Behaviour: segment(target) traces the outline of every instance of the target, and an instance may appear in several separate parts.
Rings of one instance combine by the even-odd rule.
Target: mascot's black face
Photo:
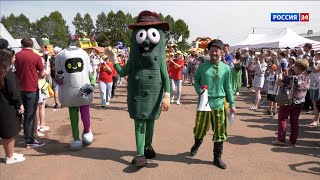
[[[71,59],[67,59],[65,63],[65,68],[67,73],[69,73],[82,72],[83,70],[83,60],[80,58],[69,58]]]

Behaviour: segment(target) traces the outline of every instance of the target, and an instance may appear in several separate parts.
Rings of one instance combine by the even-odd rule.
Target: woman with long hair
[[[10,68],[14,59],[14,51],[10,49],[5,48],[0,50],[0,108],[2,112],[0,114],[0,136],[2,139],[4,149],[6,156],[5,160],[6,164],[10,164],[20,162],[25,160],[22,154],[14,153],[15,136],[20,132],[20,118],[24,112],[24,108],[22,104],[20,92],[19,87],[18,89],[17,79],[15,75]]]
[[[249,109],[253,110],[258,109],[260,104],[261,96],[261,90],[263,87],[265,79],[265,73],[267,69],[267,64],[265,61],[265,55],[261,53],[256,61],[255,65],[254,66],[254,74],[255,74],[253,82],[253,86],[255,90],[255,104]]]

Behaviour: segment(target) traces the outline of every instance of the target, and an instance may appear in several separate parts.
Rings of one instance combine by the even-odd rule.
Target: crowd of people
[[[320,65],[320,50],[316,51],[312,51],[312,44],[306,43],[303,48],[296,48],[292,49],[288,48],[275,50],[265,49],[253,51],[248,48],[238,49],[230,53],[229,44],[224,45],[223,61],[230,67],[232,74],[232,81],[233,91],[235,95],[240,95],[240,87],[246,87],[255,92],[255,103],[248,109],[253,110],[259,109],[261,105],[262,94],[265,94],[265,98],[269,103],[266,111],[273,119],[278,113],[278,136],[277,140],[270,142],[275,145],[285,145],[286,125],[287,120],[290,119],[291,132],[290,139],[291,145],[295,145],[298,137],[299,125],[298,119],[302,110],[315,115],[309,125],[315,127],[319,127],[319,110],[320,104],[319,97]],[[192,71],[196,71],[196,69],[206,56],[203,54],[197,57],[197,53],[196,55],[187,56],[186,61],[187,65],[187,69],[192,69],[186,75],[192,84],[194,77]],[[285,104],[281,103],[276,103],[286,98],[280,95],[284,91],[288,93],[289,102]],[[276,99],[278,95],[279,100]],[[278,111],[278,106],[280,107]]]
[[[319,113],[320,103],[319,98],[320,64],[320,51],[312,52],[312,45],[307,43],[303,48],[270,50],[253,50],[246,48],[230,51],[230,45],[219,42],[219,45],[212,45],[221,49],[221,60],[224,64],[220,72],[230,72],[230,86],[234,95],[240,95],[242,86],[254,90],[255,101],[250,110],[255,110],[261,108],[262,93],[270,104],[266,111],[272,118],[278,114],[278,138],[270,143],[276,145],[285,145],[286,123],[289,116],[291,128],[290,143],[295,146],[298,137],[299,125],[298,121],[301,110],[312,111],[314,118],[310,125],[319,127]],[[39,141],[37,137],[44,136],[44,133],[50,129],[45,123],[45,109],[47,104],[46,99],[52,96],[55,103],[53,107],[57,109],[62,107],[59,101],[58,85],[55,80],[57,72],[55,72],[55,57],[62,49],[58,47],[54,48],[55,55],[50,56],[47,51],[40,53],[32,49],[33,41],[29,38],[22,38],[22,50],[16,53],[8,47],[8,42],[4,39],[0,39],[0,107],[3,111],[0,115],[0,135],[6,154],[5,160],[7,164],[24,161],[25,156],[14,152],[14,138],[19,132],[22,125],[25,141],[25,147],[32,148],[44,146],[46,144]],[[208,48],[202,52],[184,53],[178,50],[167,53],[166,61],[170,82],[170,102],[180,106],[181,102],[183,83],[190,83],[200,90],[200,83],[207,74],[197,68],[206,68],[205,62],[211,61],[213,56]],[[102,107],[108,107],[114,98],[117,85],[123,83],[121,78],[118,74],[113,64],[105,53],[87,52],[91,62],[92,72],[100,91],[100,102]],[[277,96],[284,88],[290,92],[290,104],[278,104]],[[204,133],[196,133],[197,138],[191,151],[194,155],[201,144]],[[118,52],[119,65],[124,68],[129,58],[122,52]],[[226,140],[224,134],[215,134],[215,138]],[[215,68],[216,75],[212,75],[211,79],[221,77]],[[215,96],[217,92],[210,91],[209,98]],[[217,153],[222,147],[221,143],[217,143]],[[220,103],[218,108],[222,108],[223,98]],[[203,118],[198,118],[199,122],[203,122]],[[222,166],[226,166],[221,162],[217,162]],[[210,81],[204,80],[211,86]],[[231,104],[234,108],[234,103],[232,99]]]

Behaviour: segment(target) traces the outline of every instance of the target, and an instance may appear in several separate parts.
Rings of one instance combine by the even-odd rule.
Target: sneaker
[[[41,147],[45,145],[45,143],[39,142],[39,141],[35,139],[33,142],[27,142],[26,144],[26,148],[32,148]]]
[[[313,116],[314,112],[313,110],[309,110],[311,111],[307,111],[306,114],[312,114]]]
[[[282,146],[286,145],[284,144],[286,143],[276,140],[275,140],[271,142],[273,145]]]
[[[37,133],[37,137],[42,137],[46,135],[38,130]]]
[[[106,106],[109,106],[110,104],[110,102],[106,102]]]
[[[131,163],[133,163],[131,164],[137,167],[143,167],[147,165],[147,160],[145,156],[143,155],[139,156],[137,156],[133,159]]]
[[[319,121],[313,121],[313,122],[309,124],[309,126],[313,126],[314,127],[319,125]]]
[[[59,107],[58,103],[57,102],[53,108],[55,109],[58,109]]]
[[[22,154],[14,153],[12,157],[11,158],[7,157],[5,159],[5,163],[7,164],[11,164],[24,161],[25,159]]]
[[[73,140],[70,144],[70,149],[73,151],[81,150],[83,146],[82,141],[80,140]]]
[[[181,104],[180,101],[181,100],[177,100],[176,104],[179,105]]]
[[[22,154],[17,153],[13,152],[13,156],[16,157],[21,156],[19,157],[24,157],[24,155]],[[8,158],[7,155],[6,158]]]
[[[37,130],[41,132],[47,131],[51,128],[47,127],[49,126],[41,125],[39,129]]]
[[[82,136],[82,140],[83,144],[87,146],[91,144],[93,141],[93,137],[94,139],[93,134],[91,130],[89,132],[85,133],[83,131]]]
[[[154,159],[156,156],[156,154],[152,146],[148,147],[146,147],[144,151],[144,154],[147,159]]]
[[[235,95],[238,96],[239,96],[239,92],[236,92]]]
[[[174,103],[174,97],[171,97],[170,102],[173,103]]]
[[[289,141],[289,145],[293,147],[296,147],[296,144]]]

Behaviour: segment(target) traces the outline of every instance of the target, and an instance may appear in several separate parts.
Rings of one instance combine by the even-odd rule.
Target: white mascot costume
[[[82,49],[75,46],[71,46],[68,48],[63,50],[56,56],[56,60],[55,67],[57,73],[56,76],[56,80],[59,87],[59,99],[62,105],[62,106],[69,107],[69,113],[71,122],[73,138],[74,138],[70,145],[71,150],[78,150],[82,149],[83,144],[88,145],[92,143],[93,139],[93,135],[90,129],[90,113],[89,109],[91,104],[93,100],[93,96],[95,80],[92,76],[91,71],[92,71],[88,54]],[[78,124],[79,120],[79,109],[80,111],[81,117],[83,124],[84,129],[82,135],[82,141],[80,141]]]

